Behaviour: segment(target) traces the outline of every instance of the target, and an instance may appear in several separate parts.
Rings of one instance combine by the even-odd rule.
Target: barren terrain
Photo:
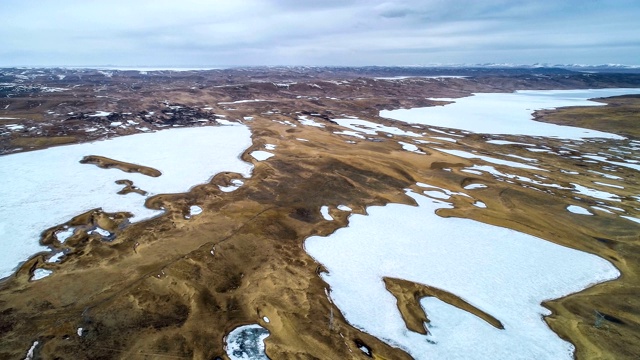
[[[380,117],[378,111],[412,107],[443,106],[449,102],[433,98],[459,98],[475,93],[509,92],[516,90],[640,87],[640,74],[589,74],[545,69],[446,73],[416,73],[417,69],[365,69],[267,68],[201,71],[156,71],[152,72],[54,69],[0,69],[0,152],[5,156],[52,147],[179,127],[224,126],[235,122],[250,128],[252,144],[240,157],[255,166],[250,177],[226,171],[184,193],[155,195],[147,199],[146,207],[165,210],[162,216],[130,224],[128,213],[107,213],[100,209],[85,209],[66,222],[42,231],[41,244],[64,254],[57,262],[49,262],[52,252],[39,253],[22,263],[14,274],[0,281],[0,358],[23,359],[35,341],[34,359],[141,359],[150,358],[228,359],[224,337],[240,325],[258,324],[267,329],[266,354],[270,359],[410,359],[409,353],[350,324],[329,296],[328,286],[321,275],[327,270],[304,250],[305,238],[328,235],[349,225],[350,214],[366,214],[368,207],[393,203],[416,205],[406,190],[424,193],[419,182],[469,196],[450,196],[451,208],[438,209],[437,216],[469,219],[514,230],[606,259],[623,274],[617,279],[595,285],[580,292],[543,303],[553,313],[544,320],[557,335],[575,345],[575,356],[580,359],[635,359],[640,353],[640,180],[640,124],[637,95],[600,99],[606,106],[536,111],[536,120],[616,133],[628,139],[567,139],[485,134],[402,122]],[[383,283],[396,300],[408,331],[424,334],[430,317],[419,304],[423,297],[433,297],[479,317],[499,331],[502,326],[500,319],[453,293],[429,285],[386,276]],[[123,197],[144,193],[126,178],[132,173],[160,176],[161,169],[86,153],[86,165],[121,171]],[[394,133],[369,128],[340,126],[340,119],[356,118],[394,129]],[[380,79],[375,77],[461,75],[468,77]],[[77,230],[63,243],[55,235],[71,226]],[[38,268],[53,271],[47,278],[32,280]],[[98,227],[113,235],[108,241],[91,231]],[[261,161],[251,153],[264,150],[274,155]],[[2,168],[0,180],[10,179],[12,169]],[[509,160],[529,165],[521,167],[508,166]],[[571,212],[577,206],[592,215]],[[455,156],[461,151],[475,155],[470,157]],[[193,205],[203,210],[194,216]],[[598,191],[612,196],[594,196]]]

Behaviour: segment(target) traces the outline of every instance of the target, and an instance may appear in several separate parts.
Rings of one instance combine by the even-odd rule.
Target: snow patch
[[[329,213],[329,207],[325,205],[321,207],[320,211],[322,215],[325,220],[332,221],[334,220],[332,216]]]
[[[590,211],[582,207],[574,205],[569,205],[568,207],[567,205],[567,210],[572,213],[576,214],[585,215],[593,215]]]
[[[258,161],[263,161],[268,159],[274,156],[275,155],[269,152],[258,150],[259,151],[254,151],[250,153],[251,156]]]
[[[34,270],[33,274],[30,280],[33,281],[40,280],[51,275],[53,272],[53,271],[45,269],[39,269],[41,268]]]

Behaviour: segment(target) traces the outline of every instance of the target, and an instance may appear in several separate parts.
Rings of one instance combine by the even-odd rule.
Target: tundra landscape
[[[0,68],[0,245],[0,357],[8,359],[433,359],[635,359],[640,352],[640,268],[640,73],[586,72],[557,68],[258,67],[201,70],[25,68]]]

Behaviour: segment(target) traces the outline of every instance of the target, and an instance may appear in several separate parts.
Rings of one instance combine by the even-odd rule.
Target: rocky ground
[[[0,358],[23,358],[35,340],[34,358],[55,359],[171,358],[226,359],[223,337],[237,326],[258,323],[269,330],[265,352],[272,359],[410,358],[406,353],[351,326],[325,294],[326,285],[319,275],[325,269],[304,252],[303,241],[311,235],[327,235],[348,224],[348,212],[336,210],[341,203],[364,215],[368,206],[414,202],[403,191],[421,181],[457,192],[476,182],[488,185],[474,193],[475,199],[453,197],[454,209],[441,209],[437,215],[468,218],[521,231],[572,248],[596,254],[612,262],[623,274],[620,278],[544,304],[554,313],[545,320],[558,335],[574,344],[579,359],[634,359],[640,352],[640,298],[640,225],[618,216],[640,217],[638,171],[621,165],[614,170],[622,189],[597,185],[611,170],[611,163],[594,161],[582,155],[590,152],[615,162],[637,160],[639,97],[622,97],[600,100],[610,105],[594,108],[574,108],[537,112],[537,120],[580,126],[622,134],[630,140],[577,141],[501,135],[501,140],[533,144],[548,151],[533,152],[518,144],[498,145],[486,142],[492,136],[449,129],[409,125],[378,117],[379,110],[444,104],[427,98],[460,97],[475,92],[509,92],[516,89],[564,89],[610,87],[640,87],[640,74],[586,74],[554,69],[498,70],[417,73],[415,69],[276,68],[215,70],[198,72],[154,72],[52,69],[0,69],[0,152],[6,154],[181,126],[214,126],[236,121],[251,127],[253,144],[241,157],[255,165],[252,177],[234,192],[221,192],[241,175],[225,172],[183,194],[155,195],[146,206],[167,211],[164,216],[129,225],[126,213],[107,214],[96,208],[43,232],[41,243],[66,252],[60,263],[46,263],[48,254],[36,254],[12,276],[0,282]],[[399,308],[410,330],[419,331],[424,315],[417,303],[422,296],[440,297],[499,326],[499,321],[450,294],[401,279],[385,278],[386,287],[398,298]],[[385,133],[376,133],[363,139],[337,133],[346,130],[333,120],[346,115],[423,134],[418,153],[407,151]],[[512,161],[508,154],[536,160],[541,170],[507,168],[512,177],[462,171],[482,160],[466,159],[433,149],[427,140],[446,150],[464,150]],[[595,200],[566,189],[572,183],[618,194],[620,201]],[[91,158],[89,164],[153,174],[155,169],[104,158]],[[565,210],[570,205],[604,207],[587,222]],[[275,157],[259,162],[249,154],[268,144],[276,145]],[[62,245],[53,235],[67,224],[80,229]],[[116,235],[113,241],[105,241],[85,230],[96,224]],[[42,281],[30,281],[35,269],[52,269],[55,274]],[[378,79],[378,77],[457,75],[465,78],[434,78]],[[206,211],[196,217],[186,216],[194,203]],[[328,204],[333,221],[324,220],[319,209]],[[301,125],[301,116],[324,127]],[[484,210],[474,206],[474,200],[488,205]]]

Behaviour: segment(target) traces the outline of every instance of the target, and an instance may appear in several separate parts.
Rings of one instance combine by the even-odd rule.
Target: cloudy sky
[[[570,63],[593,64],[611,63],[640,64],[640,0],[402,0],[395,1],[357,0],[107,0],[0,0],[0,66],[40,65],[193,66],[236,65],[401,65],[469,63]]]

